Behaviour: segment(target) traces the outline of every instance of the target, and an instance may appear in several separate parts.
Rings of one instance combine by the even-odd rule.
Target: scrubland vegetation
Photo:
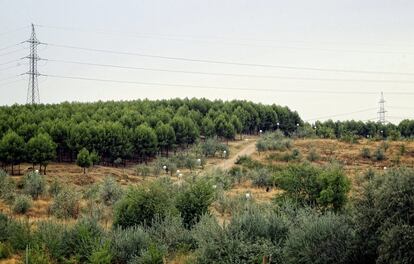
[[[356,122],[318,122],[313,126],[302,122],[297,114],[281,107],[257,105],[240,101],[226,102],[191,99],[185,100],[120,102],[4,107],[0,109],[1,129],[0,156],[4,170],[0,170],[0,259],[34,263],[290,263],[414,263],[414,168],[414,144],[410,139],[414,133],[414,123],[405,120],[398,126]],[[250,155],[237,155],[250,146],[257,150]],[[229,160],[235,163],[228,167],[219,165]],[[244,132],[244,138],[235,135]]]

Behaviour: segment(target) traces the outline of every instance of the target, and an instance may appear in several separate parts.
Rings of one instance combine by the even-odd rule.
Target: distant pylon
[[[40,59],[37,54],[37,46],[41,44],[42,43],[37,40],[34,24],[31,25],[32,29],[30,40],[24,41],[30,43],[30,55],[24,58],[30,59],[29,60],[29,70],[26,74],[30,75],[29,76],[29,81],[27,93],[27,99],[26,103],[29,104],[36,104],[40,103],[40,97],[38,83],[38,76],[40,75],[37,70],[37,63]]]
[[[378,122],[385,125],[386,121],[385,115],[387,111],[385,109],[385,103],[386,101],[384,99],[383,92],[381,92],[381,98],[379,102],[379,106],[378,117],[379,118]]]

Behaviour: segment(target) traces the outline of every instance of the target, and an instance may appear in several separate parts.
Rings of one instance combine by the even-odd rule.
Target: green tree
[[[13,176],[14,174],[14,165],[20,164],[21,161],[23,161],[24,154],[25,148],[25,143],[22,137],[21,137],[14,132],[10,130],[3,136],[0,142],[0,161],[1,161],[6,164],[11,164],[12,171],[11,172]]]
[[[214,137],[216,133],[215,134],[215,129],[214,122],[210,119],[212,118],[207,117],[202,120],[202,128],[201,126],[202,133],[206,138],[210,138]]]
[[[131,227],[137,225],[146,225],[150,226],[155,218],[156,217],[164,218],[169,213],[173,207],[170,190],[171,186],[168,186],[160,181],[155,181],[153,182],[149,182],[144,185],[129,188],[125,195],[122,198],[115,206],[114,217],[114,225],[124,228]]]
[[[203,180],[199,180],[193,184],[188,187],[184,192],[180,192],[177,198],[176,205],[177,208],[181,214],[185,226],[190,228],[199,221],[202,215],[208,212],[208,208],[213,201],[214,195],[214,190],[211,183]]]
[[[161,151],[165,150],[168,157],[169,150],[173,148],[176,140],[175,134],[174,130],[171,125],[167,124],[163,124],[162,122],[157,123],[156,132],[158,142],[158,146],[159,146]]]
[[[29,161],[34,165],[38,163],[40,167],[39,171],[42,172],[42,165],[44,169],[44,173],[46,176],[46,168],[49,162],[55,158],[56,154],[56,145],[51,138],[48,133],[40,133],[28,141],[27,146],[27,153]]]
[[[234,139],[236,133],[234,128],[232,124],[228,119],[228,116],[221,114],[215,120],[214,119],[216,132],[218,136],[227,139]]]
[[[236,133],[241,134],[241,133],[243,128],[242,124],[240,120],[236,115],[232,115],[231,120],[230,120],[232,125],[233,125],[235,132]],[[241,136],[240,134],[240,139],[241,137]]]
[[[86,171],[86,168],[89,168],[92,164],[91,158],[89,152],[86,148],[82,148],[77,155],[77,157],[76,164],[82,168],[83,168],[83,172],[85,175]]]
[[[134,148],[136,153],[142,158],[146,161],[148,157],[155,155],[157,151],[158,142],[157,141],[157,136],[154,130],[146,124],[142,124],[135,129],[134,134]]]

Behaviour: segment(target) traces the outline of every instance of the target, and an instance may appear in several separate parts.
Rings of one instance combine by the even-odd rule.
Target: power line
[[[0,52],[2,50],[8,49],[19,45],[22,43],[17,43],[10,45],[0,48]]]
[[[112,83],[135,84],[154,86],[179,87],[192,88],[209,89],[226,90],[249,91],[271,92],[292,93],[308,93],[331,94],[364,94],[368,95],[377,94],[377,92],[350,91],[339,91],[317,90],[301,90],[293,89],[289,90],[275,89],[262,89],[258,88],[236,87],[221,87],[215,86],[193,85],[183,84],[161,83],[150,82],[130,81],[124,80],[104,79],[75,76],[55,75],[49,74],[41,76],[48,76],[54,78],[68,79],[90,81],[107,82]],[[414,92],[389,92],[389,94],[402,95],[414,95]]]
[[[14,60],[13,60],[3,63],[0,64],[0,66],[10,64],[11,63],[20,61],[20,59],[16,59]]]
[[[227,45],[237,46],[258,47],[262,47],[283,49],[306,50],[312,50],[328,52],[338,52],[363,53],[386,54],[413,54],[413,52],[407,51],[386,51],[364,50],[343,49],[331,48],[310,47],[296,46],[265,45],[261,45],[245,43],[240,43],[240,40],[233,40],[221,38],[204,37],[182,36],[173,35],[151,34],[145,34],[133,32],[113,31],[109,31],[85,29],[70,27],[55,26],[41,25],[35,25],[42,28],[57,29],[55,30],[75,31],[85,33],[91,33],[109,35],[117,35],[115,36],[124,35],[128,35],[129,37],[149,39],[174,40],[172,41],[198,41],[211,43],[212,42],[223,42]],[[293,41],[295,42],[306,43],[305,41]],[[259,42],[270,42],[270,40],[266,41],[262,40]]]
[[[28,27],[29,26],[25,26],[21,27],[9,30],[10,31],[1,32],[0,35],[4,35],[14,33],[24,29],[27,29]]]
[[[126,66],[110,64],[103,64],[86,62],[63,60],[49,59],[46,61],[55,62],[69,64],[73,64],[89,66],[105,67],[112,68],[134,70],[154,71],[161,72],[177,73],[194,74],[216,76],[236,77],[259,78],[269,78],[274,79],[293,80],[315,81],[352,82],[363,82],[386,83],[405,83],[410,84],[414,83],[414,81],[404,80],[385,80],[363,79],[345,79],[323,78],[299,77],[278,76],[272,75],[263,75],[245,74],[223,73],[219,73],[196,71],[172,70],[168,69],[152,68],[140,67]]]
[[[2,71],[6,71],[10,69],[17,68],[23,65],[26,65],[24,64],[17,64],[19,65],[14,65],[4,68],[0,68],[0,73]]]
[[[304,121],[309,121],[323,119],[336,117],[340,116],[344,116],[359,113],[371,111],[376,109],[378,108],[367,108],[365,109],[359,110],[351,112],[344,113],[332,115],[326,116],[321,116],[313,118],[311,118]]]
[[[311,71],[332,72],[352,73],[365,74],[371,74],[394,75],[405,75],[414,76],[414,73],[394,72],[378,71],[356,70],[336,69],[330,68],[308,67],[278,65],[264,64],[246,63],[226,61],[216,60],[202,59],[182,57],[166,56],[148,54],[131,52],[109,50],[103,49],[88,48],[76,46],[48,43],[49,46],[79,50],[96,52],[112,54],[127,55],[144,57],[162,59],[179,61],[194,62],[198,63],[221,64],[227,65],[246,66],[255,67],[272,68],[292,70],[302,70]]]
[[[5,56],[10,54],[15,53],[19,51],[24,50],[24,48],[19,48],[21,49],[17,49],[6,53],[0,54],[0,56]]]

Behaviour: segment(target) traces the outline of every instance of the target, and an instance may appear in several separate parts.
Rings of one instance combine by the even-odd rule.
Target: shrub
[[[62,183],[56,178],[55,177],[51,183],[50,183],[48,191],[51,196],[54,197],[58,195],[63,188]]]
[[[51,261],[49,257],[45,251],[43,249],[36,246],[32,248],[30,247],[28,247],[28,256],[27,254],[28,263],[35,264],[47,264],[51,263]]]
[[[361,157],[365,159],[370,159],[371,157],[371,153],[369,148],[365,147],[361,150]]]
[[[254,160],[250,157],[246,155],[241,155],[243,156],[239,156],[234,164],[241,165],[250,169],[256,168],[257,167],[261,167],[261,166],[260,162]]]
[[[260,187],[264,187],[273,186],[273,183],[272,176],[268,169],[264,168],[257,168],[259,169],[252,170],[249,174],[252,180],[253,185]]]
[[[279,200],[288,199],[296,203],[304,205],[315,206],[326,209],[340,210],[346,202],[347,194],[350,189],[350,183],[344,174],[341,168],[334,166],[324,168],[320,168],[306,163],[304,164],[291,165],[275,174],[275,183],[285,191],[282,195],[278,197]]]
[[[280,130],[278,130],[272,133],[266,133],[257,141],[256,146],[256,147],[259,152],[271,150],[275,150],[282,151],[288,149],[290,149],[292,145],[292,140],[288,138],[286,138]]]
[[[119,228],[115,228],[110,234],[110,239],[111,243],[110,247],[112,252],[113,260],[116,263],[127,263],[135,256],[139,256],[143,250],[144,250],[148,247],[150,239],[149,235],[139,226],[136,226],[123,229]]]
[[[163,219],[156,219],[148,230],[148,232],[155,243],[160,245],[164,245],[168,252],[185,252],[195,247],[195,242],[189,230],[184,227],[182,219],[178,216],[168,215]]]
[[[228,225],[221,226],[214,217],[205,216],[195,227],[193,231],[198,247],[195,252],[197,259],[197,263],[261,263],[263,256],[267,257],[272,256],[272,263],[283,263],[281,260],[281,245],[285,238],[287,231],[287,227],[281,219],[273,213],[263,208],[258,208],[246,207],[244,212],[237,212]]]
[[[15,186],[13,181],[11,180],[6,172],[0,169],[0,198],[5,200],[8,202],[9,202],[13,201],[15,194]]]
[[[45,182],[44,177],[40,174],[36,172],[31,172],[27,174],[26,174],[24,178],[24,189],[25,193],[31,196],[35,199],[36,199],[45,192]]]
[[[103,182],[101,186],[100,193],[100,197],[103,202],[107,205],[111,205],[118,201],[121,198],[122,194],[122,190],[121,186],[117,183],[115,179],[111,177],[106,177]]]
[[[18,195],[15,199],[14,203],[12,208],[13,212],[20,214],[24,214],[31,208],[32,204],[32,200],[30,196],[26,195]]]
[[[164,262],[164,255],[166,254],[165,250],[162,246],[154,244],[150,244],[150,245],[147,249],[143,251],[141,256],[137,256],[128,263],[135,264],[163,264]]]
[[[64,245],[65,250],[64,252],[66,257],[75,256],[78,258],[81,263],[85,263],[89,258],[92,253],[100,244],[103,233],[97,222],[89,219],[82,219],[77,221],[75,225],[70,229],[66,232],[65,236]]]
[[[213,187],[209,181],[203,180],[199,180],[192,184],[186,189],[178,194],[176,202],[176,206],[181,215],[183,219],[184,225],[189,228],[199,221],[200,217],[208,211],[208,208],[213,201],[214,195],[214,191]]]
[[[355,196],[353,213],[358,239],[357,248],[361,249],[358,257],[365,263],[383,263],[389,261],[392,263],[405,263],[404,261],[408,255],[404,253],[398,255],[398,251],[393,251],[398,247],[402,248],[412,246],[408,241],[412,235],[412,229],[408,228],[407,225],[411,226],[414,221],[414,170],[404,168],[387,170],[384,175],[375,175],[367,180],[359,194]],[[404,236],[400,236],[402,232],[406,232]]]
[[[151,173],[151,167],[145,164],[140,164],[135,167],[135,171],[138,176],[146,177],[150,175]]]
[[[13,251],[10,245],[6,243],[0,242],[0,259],[6,259],[10,257],[12,255],[12,251]]]
[[[316,150],[317,149],[312,148],[309,152],[307,156],[307,160],[311,162],[318,161],[320,159],[320,155],[319,154]]]
[[[136,225],[150,225],[156,216],[165,216],[172,207],[172,202],[170,198],[171,193],[169,189],[172,186],[168,186],[160,181],[153,182],[149,182],[144,185],[129,188],[123,198],[116,204],[114,212],[114,225],[119,226],[124,228]]]
[[[1,212],[0,213],[0,242],[8,240],[9,236],[9,229],[8,227],[10,223],[10,221],[9,217]]]
[[[376,161],[380,161],[385,160],[385,153],[383,149],[384,148],[379,147],[375,150],[374,154],[374,158]]]
[[[26,247],[26,245],[30,245],[32,237],[31,236],[32,234],[29,222],[26,220],[10,220],[7,225],[8,241],[13,249],[18,250],[24,250]]]
[[[289,232],[284,248],[284,263],[300,264],[323,263],[353,263],[353,255],[352,246],[355,238],[353,230],[351,226],[348,222],[345,217],[329,213],[321,216],[311,215],[302,216],[298,225],[292,225]]]
[[[36,232],[34,235],[34,239],[37,245],[45,249],[49,253],[52,258],[56,260],[60,260],[65,253],[65,246],[64,244],[65,236],[67,233],[66,226],[63,224],[48,220],[50,221],[42,221],[37,223],[37,227]]]
[[[411,225],[403,224],[401,225],[396,225],[384,232],[381,238],[381,244],[379,248],[379,257],[376,263],[380,264],[397,263],[414,263],[414,227]]]
[[[77,193],[68,188],[65,188],[55,197],[50,207],[50,212],[55,216],[58,218],[67,218],[71,217],[75,218],[78,216],[79,210],[79,197]]]
[[[100,247],[96,248],[91,254],[89,258],[89,263],[94,264],[111,264],[112,257],[112,253],[110,249],[110,245],[109,243],[105,243]]]

